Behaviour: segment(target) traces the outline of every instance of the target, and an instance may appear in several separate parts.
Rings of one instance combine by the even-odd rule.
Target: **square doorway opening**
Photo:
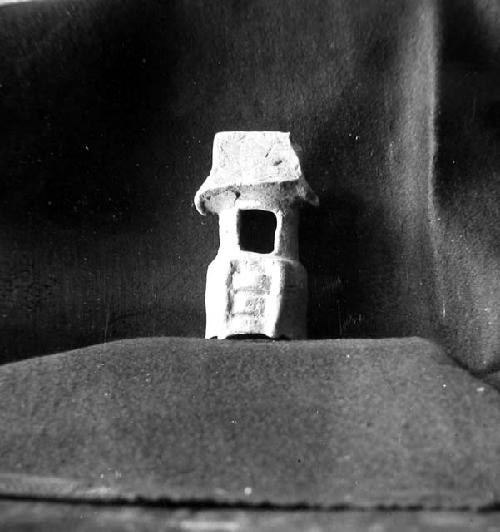
[[[268,254],[274,251],[277,222],[275,214],[271,211],[259,210],[241,210],[239,213],[239,235],[240,249],[244,251],[249,251],[262,254]]]

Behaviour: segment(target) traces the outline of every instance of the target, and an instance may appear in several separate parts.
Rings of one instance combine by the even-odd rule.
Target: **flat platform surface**
[[[491,532],[500,532],[500,513],[444,512],[418,511],[285,511],[230,509],[195,509],[186,507],[173,509],[132,506],[113,506],[36,502],[0,501],[0,520],[3,532],[23,532],[34,530],[38,532],[128,532],[347,532],[458,532],[462,531]]]
[[[315,509],[376,508],[471,509],[495,507],[500,499],[500,398],[498,392],[450,362],[435,344],[418,338],[374,340],[338,340],[282,342],[224,341],[172,338],[151,338],[113,342],[0,367],[0,427],[0,495],[71,500],[138,502],[195,505],[234,505],[248,508]]]

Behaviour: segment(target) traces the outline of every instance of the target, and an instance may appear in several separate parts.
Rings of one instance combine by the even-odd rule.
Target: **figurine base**
[[[297,339],[306,338],[307,278],[305,269],[299,262],[273,255],[265,256],[251,252],[240,252],[237,258],[220,253],[209,266],[207,274],[206,297],[205,301],[207,318],[205,337],[222,339],[237,336],[260,335],[272,339]]]

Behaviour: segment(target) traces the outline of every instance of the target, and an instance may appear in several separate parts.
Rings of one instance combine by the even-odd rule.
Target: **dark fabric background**
[[[193,195],[210,170],[212,137],[218,130],[263,129],[291,131],[293,139],[303,147],[302,169],[321,201],[319,210],[304,213],[301,231],[301,254],[310,276],[309,330],[312,338],[401,336],[416,335],[439,339],[453,357],[476,371],[489,372],[500,366],[499,310],[500,49],[500,5],[494,1],[335,0],[221,1],[88,0],[23,4],[0,8],[0,360],[5,362],[117,338],[161,335],[202,336],[204,324],[203,294],[206,268],[217,248],[216,219],[199,217],[192,204]]]

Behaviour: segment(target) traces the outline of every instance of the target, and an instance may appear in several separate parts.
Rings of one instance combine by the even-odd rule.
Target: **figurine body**
[[[224,338],[241,335],[261,335],[271,338],[306,338],[307,274],[298,257],[298,234],[299,208],[302,201],[317,205],[318,199],[302,176],[298,157],[291,145],[288,133],[274,132],[225,132],[217,134],[214,141],[213,164],[211,174],[196,195],[195,202],[200,213],[212,212],[219,215],[220,245],[217,255],[208,268],[205,300],[206,312],[206,338]]]

